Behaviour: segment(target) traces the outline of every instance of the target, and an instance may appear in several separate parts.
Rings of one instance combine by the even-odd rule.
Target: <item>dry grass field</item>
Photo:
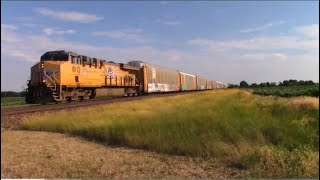
[[[140,150],[121,147],[111,147],[103,144],[92,142],[79,138],[56,133],[23,131],[3,131],[1,134],[1,178],[96,178],[191,178],[226,178],[230,177],[239,178],[244,176],[248,171],[226,167],[217,161],[204,161],[198,158],[193,158],[181,156],[173,156]]]
[[[319,177],[319,116],[319,99],[307,97],[284,98],[268,96],[264,97],[245,91],[233,89],[201,92],[192,94],[105,105],[100,107],[78,109],[71,112],[48,113],[43,115],[25,116],[19,131],[2,131],[2,167],[1,171],[4,177],[91,178],[125,177],[182,178],[227,178],[247,177],[270,178],[314,178]],[[26,162],[29,166],[16,161]],[[111,167],[110,162],[114,163]]]

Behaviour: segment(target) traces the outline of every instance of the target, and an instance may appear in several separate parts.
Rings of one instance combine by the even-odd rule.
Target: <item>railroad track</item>
[[[1,108],[1,114],[2,116],[7,115],[13,115],[38,112],[57,110],[76,108],[82,107],[99,105],[106,104],[122,102],[128,101],[132,101],[151,98],[160,97],[179,95],[187,94],[192,93],[197,93],[195,92],[182,92],[177,93],[159,94],[148,95],[146,96],[128,97],[121,97],[110,99],[96,99],[79,102],[63,103],[58,104],[38,105],[21,106],[15,107],[11,107]]]

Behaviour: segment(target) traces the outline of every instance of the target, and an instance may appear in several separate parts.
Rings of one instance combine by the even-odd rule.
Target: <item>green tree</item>
[[[266,82],[266,86],[269,87],[270,87],[270,83],[268,82]]]
[[[252,82],[251,87],[258,87],[258,84],[257,83],[253,83]]]
[[[249,86],[247,82],[245,81],[241,81],[240,83],[240,87],[248,87]]]

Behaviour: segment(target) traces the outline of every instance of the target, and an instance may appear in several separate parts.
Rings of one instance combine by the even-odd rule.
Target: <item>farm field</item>
[[[191,178],[196,177],[207,177],[216,178],[227,177],[231,178],[236,177],[283,178],[295,177],[314,178],[319,177],[319,145],[319,103],[318,98],[310,97],[278,98],[280,97],[254,95],[248,91],[235,89],[227,89],[201,92],[192,94],[161,98],[146,99],[139,101],[128,102],[106,105],[93,108],[86,108],[75,110],[71,112],[47,113],[46,115],[39,115],[24,117],[20,131],[15,132],[28,134],[40,131],[55,132],[87,139],[87,143],[104,145],[105,148],[116,148],[121,147],[132,150],[137,150],[173,158],[178,157],[190,159],[200,159],[201,163],[196,163],[194,167],[203,168],[194,171],[201,171],[207,167],[211,167],[198,176],[164,173],[160,178],[177,177]],[[14,163],[21,155],[25,148],[16,148],[15,155],[8,159],[6,164],[7,170],[0,170],[13,175],[19,172],[11,169],[9,165]],[[26,172],[41,173],[41,177],[54,177],[44,169],[44,165],[33,167],[38,170],[27,169],[24,177],[35,177]],[[79,178],[86,177],[97,178],[102,176],[89,173],[80,165],[77,172],[72,178]],[[62,168],[63,164],[55,164],[60,178],[72,177],[67,174],[68,169]],[[45,162],[46,158],[43,154],[35,157],[23,157],[32,164],[38,161]],[[97,161],[81,155],[73,157],[69,157],[80,161]],[[8,141],[1,145],[7,148],[3,151],[14,149],[14,142],[11,146]],[[151,172],[142,177],[160,177]],[[221,169],[225,172],[225,176],[218,176]],[[8,136],[16,136],[9,132],[3,131]],[[66,140],[67,136],[53,135]],[[80,145],[77,151],[86,151]],[[61,156],[60,153],[51,156]],[[119,175],[115,177],[128,177]],[[108,167],[104,167],[106,172]],[[145,172],[143,167],[141,172]]]
[[[11,106],[20,105],[26,104],[25,101],[25,97],[1,97],[1,107]]]
[[[286,86],[268,87],[261,87],[253,88],[253,93],[256,94],[268,96],[270,95],[274,96],[287,97],[302,96],[306,96],[319,97],[319,84],[315,84],[317,85],[301,86]]]

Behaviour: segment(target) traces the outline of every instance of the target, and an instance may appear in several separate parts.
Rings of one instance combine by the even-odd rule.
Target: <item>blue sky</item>
[[[319,1],[280,1],[267,1],[263,2],[253,1],[225,1],[209,1],[205,2],[187,1],[133,1],[123,2],[102,1],[86,2],[82,1],[74,2],[27,1],[15,2],[6,1],[1,3],[1,90],[12,90],[21,91],[30,75],[30,67],[38,61],[41,55],[47,51],[62,49],[73,51],[77,53],[110,60],[117,62],[126,62],[132,60],[141,60],[164,66],[170,67],[216,80],[232,83],[238,83],[242,80],[246,80],[250,83],[255,82],[275,81],[276,82],[291,78],[298,79],[319,81]]]

